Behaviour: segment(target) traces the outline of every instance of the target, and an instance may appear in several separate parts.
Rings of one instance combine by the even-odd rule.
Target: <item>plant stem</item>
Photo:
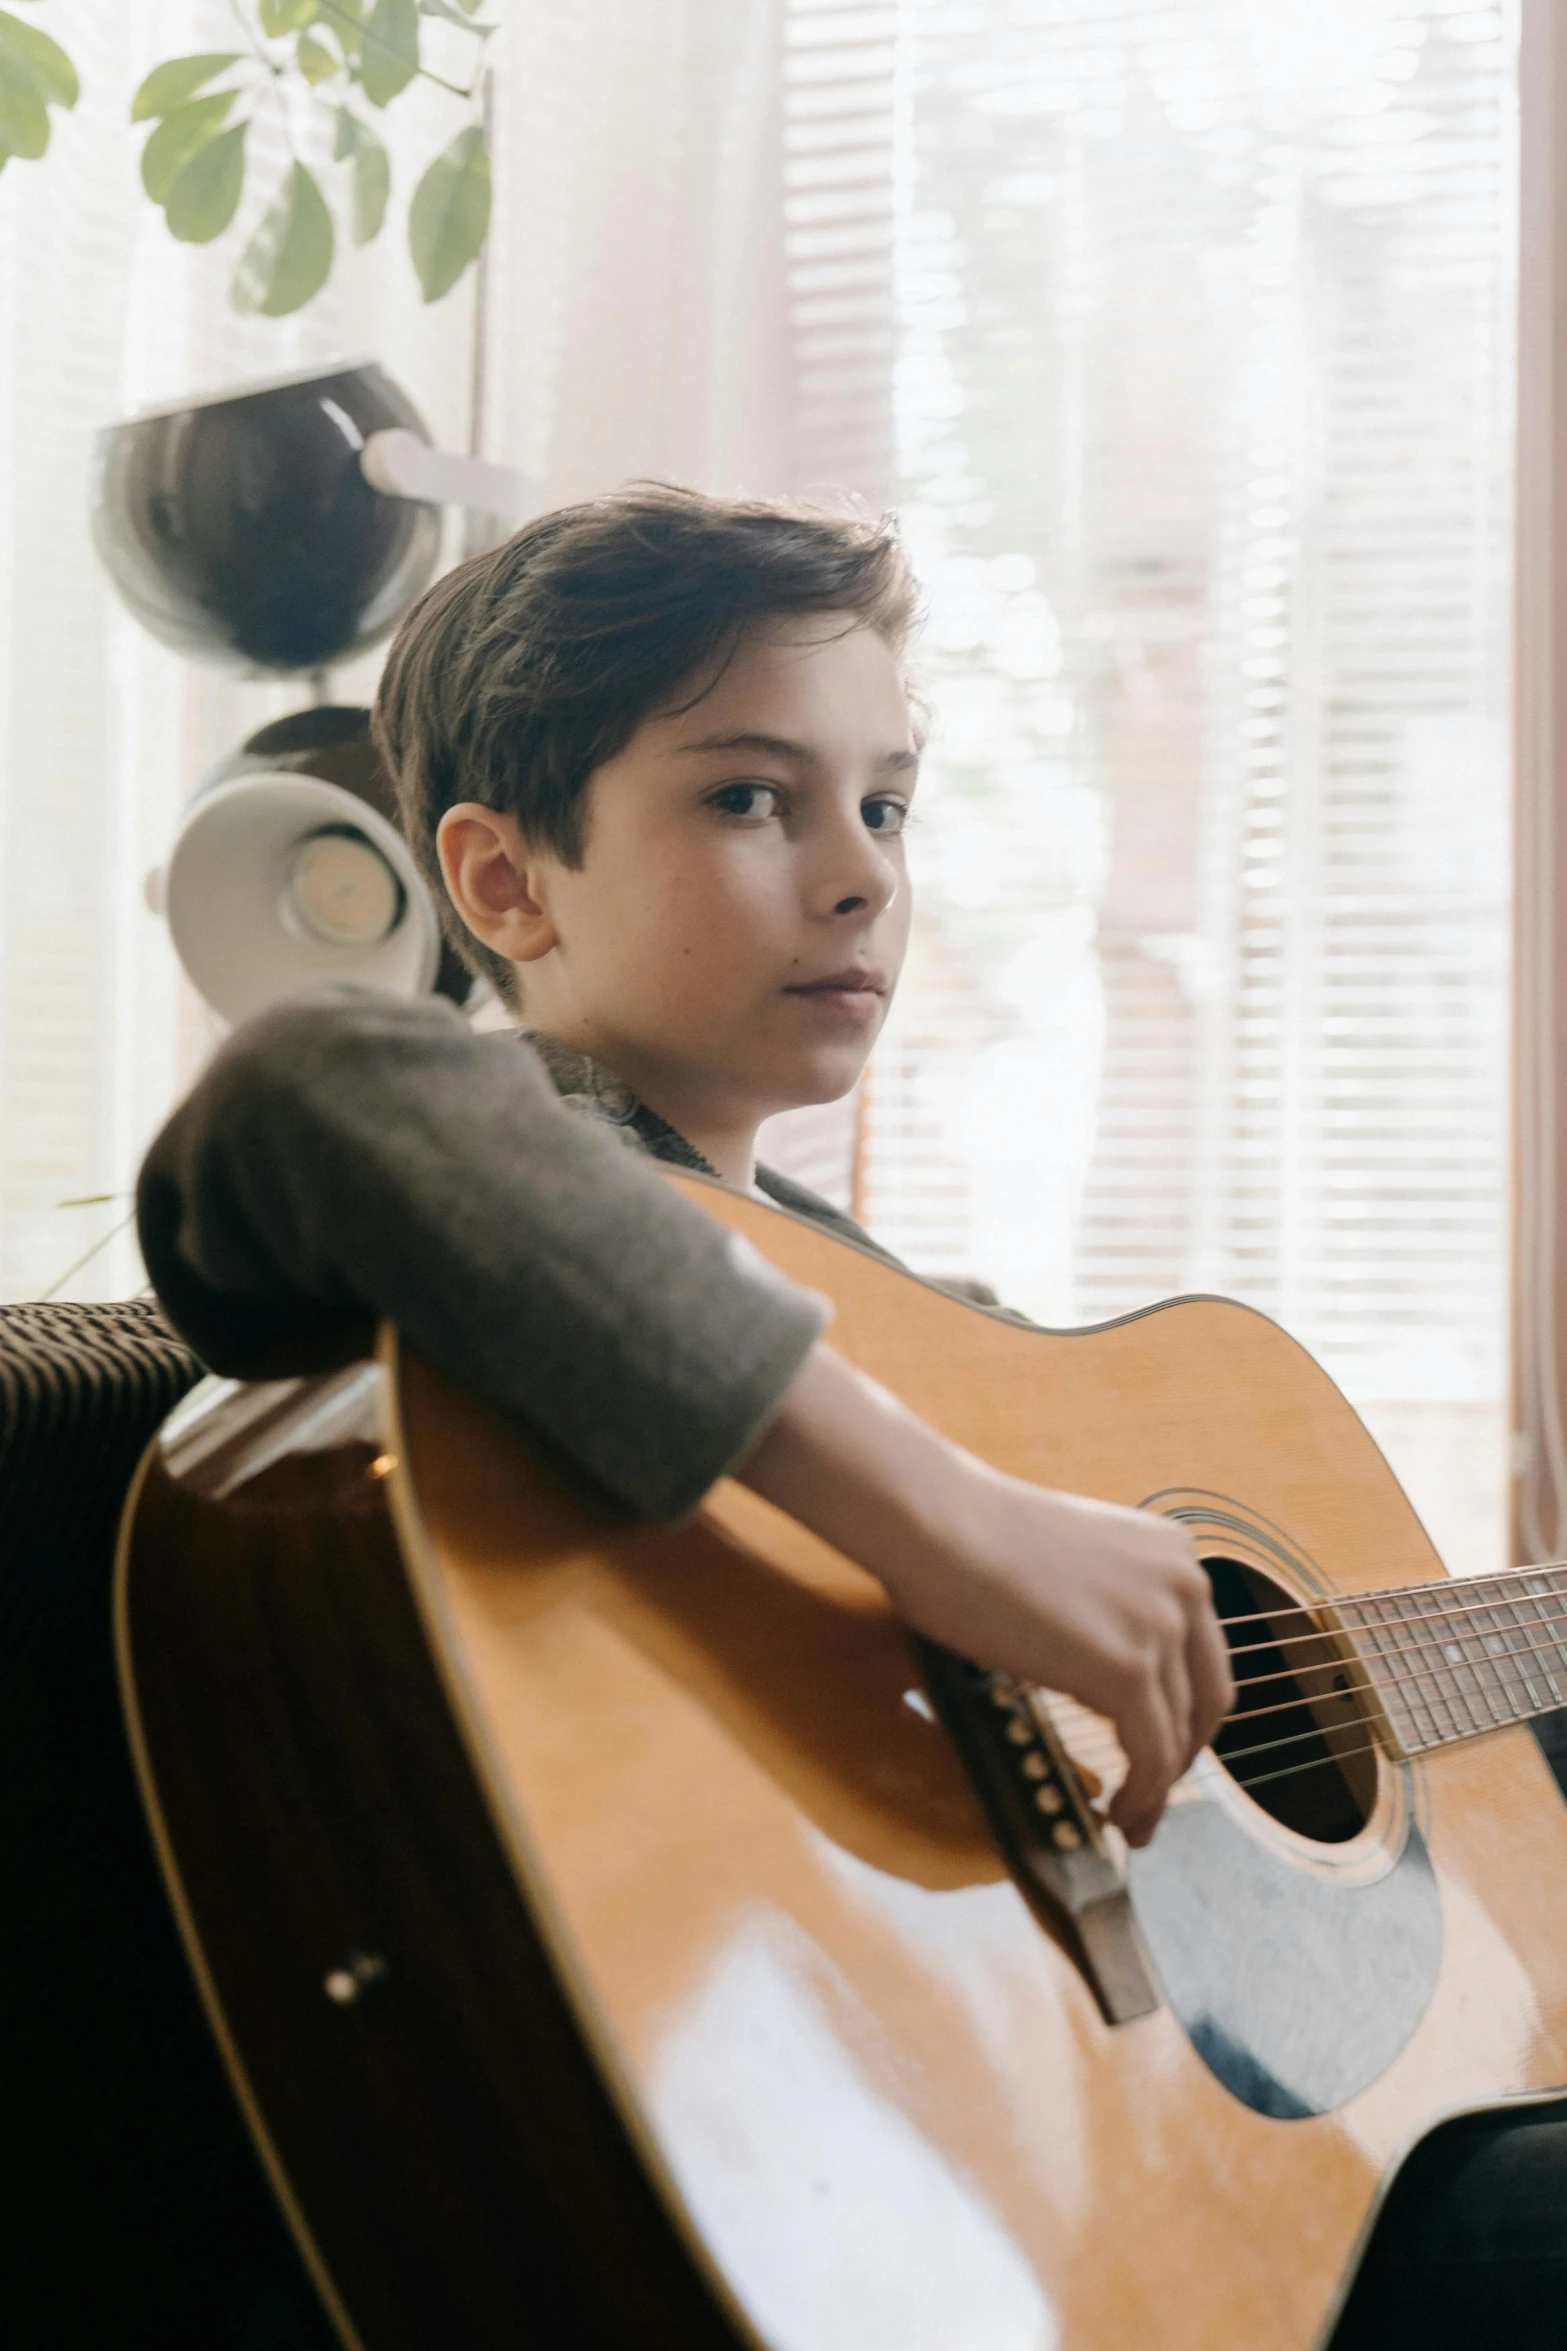
[[[280,76],[284,69],[268,53],[240,7],[239,0],[228,0],[229,8],[240,30],[241,34],[256,60],[274,77]]]
[[[41,1293],[41,1302],[51,1301],[80,1272],[135,1221],[134,1208],[96,1242]]]
[[[318,0],[319,13],[339,23],[346,21],[359,34],[362,41],[370,42],[384,54],[399,55],[389,43],[371,33],[368,27],[349,15],[335,0]],[[472,102],[477,84],[465,89],[430,70],[421,63],[414,67],[415,77],[424,79],[452,95]]]

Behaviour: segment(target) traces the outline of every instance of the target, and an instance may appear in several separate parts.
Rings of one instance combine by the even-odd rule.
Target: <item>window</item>
[[[522,465],[557,499],[664,472],[724,490],[844,490],[901,503],[932,606],[923,660],[938,724],[911,848],[921,906],[910,972],[862,1106],[857,1191],[877,1232],[921,1268],[978,1275],[1050,1322],[1097,1320],[1192,1287],[1233,1292],[1278,1316],[1326,1361],[1383,1438],[1452,1565],[1496,1562],[1502,1498],[1509,643],[1516,59],[1511,18],[1447,0],[708,0],[541,0],[506,9],[495,42],[498,184],[485,407],[487,454]],[[304,689],[238,684],[177,662],[118,609],[90,554],[82,502],[93,429],[133,405],[375,347],[451,446],[469,430],[470,287],[424,312],[395,235],[344,263],[328,299],[293,321],[236,320],[226,302],[231,249],[175,247],[139,194],[125,108],[159,41],[146,13],[54,0],[60,31],[93,71],[45,166],[12,166],[0,187],[0,1289],[36,1296],[120,1211],[56,1203],[117,1190],[207,1038],[138,889],[205,768]],[[850,1121],[828,1113],[790,1122],[789,1163],[847,1197]],[[114,1294],[140,1279],[129,1241],[88,1267],[73,1294]],[[227,47],[222,0],[186,0],[186,45]],[[433,114],[397,161],[399,199],[439,128]],[[334,686],[366,699],[373,663]]]
[[[143,1278],[130,1232],[96,1248],[126,1220],[129,1187],[144,1144],[216,1034],[180,979],[164,925],[143,903],[142,877],[165,858],[181,807],[204,773],[250,732],[310,698],[307,684],[247,684],[185,662],[152,641],[117,601],[92,552],[87,507],[93,440],[99,426],[135,408],[377,348],[438,433],[460,446],[468,408],[468,291],[457,293],[434,330],[394,236],[344,263],[323,300],[292,319],[240,318],[228,301],[236,245],[177,246],[136,182],[140,137],[129,129],[130,97],[149,65],[186,42],[191,51],[232,48],[233,18],[220,0],[194,0],[182,10],[104,9],[94,0],[60,0],[49,21],[83,69],[83,96],[40,165],[11,163],[0,187],[0,1297],[123,1295]],[[434,105],[410,122],[408,103],[391,133],[399,181],[437,145],[445,115]],[[263,207],[287,154],[275,118],[255,129],[246,221]],[[364,698],[364,668],[334,681],[343,699]],[[308,126],[317,147],[330,145],[330,120]]]
[[[978,1274],[1049,1322],[1097,1321],[1184,1289],[1227,1291],[1275,1314],[1327,1363],[1374,1426],[1454,1567],[1500,1565],[1503,1480],[1515,47],[1499,14],[1436,0],[1199,0],[1127,7],[1112,0],[909,0],[901,19],[896,395],[903,511],[932,605],[923,666],[939,721],[913,846],[921,917],[912,967],[868,1088],[862,1202],[878,1235],[927,1270]]]

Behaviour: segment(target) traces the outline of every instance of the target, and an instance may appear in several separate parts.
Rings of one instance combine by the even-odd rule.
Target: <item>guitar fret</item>
[[[1441,1743],[1436,1724],[1413,1675],[1409,1674],[1395,1644],[1391,1621],[1386,1614],[1386,1595],[1365,1595],[1354,1605],[1353,1618],[1369,1639],[1377,1660],[1385,1671],[1376,1677],[1400,1744],[1410,1753]],[[1417,1706],[1425,1712],[1427,1730],[1421,1728]]]
[[[1466,1709],[1467,1721],[1460,1720],[1454,1697],[1463,1694],[1444,1685],[1442,1668],[1447,1666],[1440,1648],[1431,1641],[1426,1612],[1416,1591],[1399,1590],[1391,1594],[1401,1623],[1414,1626],[1416,1639],[1411,1645],[1422,1685],[1429,1694],[1428,1709],[1438,1721],[1437,1737],[1439,1744],[1464,1737],[1478,1728],[1471,1709]],[[1446,1717],[1447,1731],[1441,1731],[1437,1708]]]
[[[1530,1710],[1526,1694],[1522,1708],[1519,1703],[1520,1677],[1513,1650],[1507,1638],[1507,1630],[1500,1620],[1501,1602],[1467,1599],[1457,1604],[1473,1609],[1471,1639],[1478,1647],[1501,1703],[1500,1722],[1515,1722],[1522,1713]],[[1492,1579],[1486,1579],[1474,1588],[1480,1592],[1491,1588]]]
[[[1363,1671],[1387,1714],[1395,1737],[1403,1751],[1411,1752],[1419,1742],[1408,1734],[1409,1714],[1395,1679],[1376,1669],[1383,1663],[1381,1645],[1376,1639],[1367,1600],[1353,1599],[1341,1603],[1338,1612],[1340,1623],[1354,1638],[1354,1650]]]
[[[1567,1704],[1567,1695],[1558,1676],[1567,1673],[1567,1653],[1561,1635],[1559,1610],[1548,1611],[1541,1606],[1542,1598],[1560,1600],[1560,1592],[1554,1592],[1549,1578],[1527,1579],[1522,1587],[1525,1604],[1533,1610],[1533,1616],[1524,1620],[1525,1634],[1539,1662],[1541,1672],[1550,1691],[1549,1706],[1558,1707]]]
[[[1557,1703],[1567,1704],[1567,1623],[1563,1620],[1567,1611],[1567,1591],[1560,1579],[1546,1575],[1528,1579],[1526,1586],[1542,1636],[1554,1661],[1554,1672],[1549,1676]]]
[[[1468,1732],[1477,1733],[1497,1727],[1506,1715],[1499,1715],[1493,1691],[1495,1676],[1487,1674],[1487,1659],[1461,1621],[1456,1627],[1446,1616],[1435,1629],[1440,1646],[1431,1652],[1434,1661],[1439,1657],[1449,1670],[1453,1692],[1462,1699]],[[1419,1599],[1411,1595],[1418,1619],[1426,1616]]]
[[[1462,1627],[1443,1621],[1432,1623],[1427,1607],[1425,1588],[1416,1587],[1400,1593],[1402,1617],[1416,1626],[1416,1651],[1429,1674],[1447,1676],[1448,1712],[1454,1719],[1456,1736],[1495,1726],[1498,1719],[1485,1675],[1483,1658],[1474,1653]],[[1453,1699],[1462,1699],[1466,1722],[1458,1723]],[[1477,1699],[1484,1710],[1483,1718],[1477,1708]]]
[[[1472,1586],[1463,1586],[1463,1598],[1454,1597],[1451,1587],[1435,1587],[1436,1604],[1449,1613],[1458,1607],[1468,1612],[1462,1621],[1468,1625],[1467,1646],[1487,1678],[1494,1721],[1502,1726],[1519,1719],[1519,1673],[1505,1627],[1498,1629],[1497,1604],[1483,1597],[1493,1586],[1493,1579],[1480,1579]],[[1471,1588],[1483,1596],[1475,1600],[1468,1597]]]
[[[1456,1629],[1444,1618],[1438,1629],[1442,1639],[1442,1654],[1452,1666],[1458,1687],[1462,1690],[1473,1730],[1478,1731],[1499,1727],[1512,1718],[1494,1659],[1487,1654],[1482,1637],[1462,1622]],[[1461,1678],[1465,1670],[1473,1687],[1473,1696]],[[1485,1711],[1482,1717],[1477,1710],[1476,1698]]]
[[[1349,1596],[1336,1604],[1339,1621],[1351,1635],[1401,1749],[1410,1755],[1524,1721],[1567,1704],[1567,1565],[1541,1570],[1515,1570],[1503,1575],[1402,1587]]]
[[[1410,1701],[1418,1705],[1426,1727],[1418,1742],[1421,1747],[1433,1747],[1443,1743],[1446,1735],[1437,1717],[1427,1679],[1420,1669],[1423,1661],[1418,1650],[1411,1655],[1400,1643],[1399,1629],[1406,1620],[1404,1611],[1393,1602],[1389,1601],[1384,1604],[1383,1621],[1389,1628],[1389,1649],[1394,1671],[1402,1677]]]
[[[1516,1710],[1523,1716],[1543,1711],[1544,1704],[1535,1681],[1531,1679],[1528,1668],[1531,1651],[1516,1611],[1516,1604],[1504,1593],[1499,1596],[1490,1613],[1493,1620],[1500,1620],[1499,1638],[1510,1661],[1514,1679],[1523,1694],[1524,1704]]]
[[[1517,1710],[1505,1641],[1499,1641],[1489,1628],[1489,1618],[1483,1613],[1471,1620],[1470,1645],[1480,1660],[1479,1669],[1485,1675],[1490,1697],[1491,1712],[1497,1724],[1504,1726],[1516,1719]]]
[[[1491,1621],[1499,1628],[1491,1635],[1491,1646],[1500,1646],[1509,1658],[1515,1684],[1522,1697],[1514,1712],[1519,1719],[1543,1712],[1562,1702],[1560,1685],[1551,1669],[1550,1650],[1555,1649],[1558,1669],[1562,1662],[1560,1644],[1551,1638],[1546,1612],[1539,1609],[1538,1600],[1524,1585],[1524,1597],[1534,1612],[1532,1619],[1520,1617],[1517,1600],[1512,1596],[1515,1586],[1497,1583],[1499,1596],[1491,1611]]]

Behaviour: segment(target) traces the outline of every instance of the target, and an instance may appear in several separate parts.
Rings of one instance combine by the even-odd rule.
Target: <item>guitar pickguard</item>
[[[1229,2092],[1257,2112],[1279,2119],[1302,2119],[1338,2108],[1380,2077],[1413,2035],[1437,1987],[1443,1936],[1440,1895],[1424,1839],[1411,1819],[1392,1867],[1372,1882],[1346,1882],[1306,1869],[1252,1836],[1231,1810],[1214,1800],[1172,1805],[1151,1845],[1128,1857],[1133,1909],[1168,2000],[1198,2055]]]

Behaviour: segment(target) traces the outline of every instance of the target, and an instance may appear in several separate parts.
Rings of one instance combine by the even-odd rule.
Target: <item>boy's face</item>
[[[472,928],[521,968],[527,1022],[601,1059],[676,1126],[740,1125],[781,1109],[838,1098],[852,1086],[883,1023],[904,956],[910,914],[902,828],[914,789],[918,752],[898,660],[875,631],[831,615],[773,625],[745,639],[718,683],[688,711],[649,718],[622,752],[595,773],[588,788],[583,862],[575,869],[529,847],[512,820],[468,805],[448,815],[441,838],[450,887]]]

